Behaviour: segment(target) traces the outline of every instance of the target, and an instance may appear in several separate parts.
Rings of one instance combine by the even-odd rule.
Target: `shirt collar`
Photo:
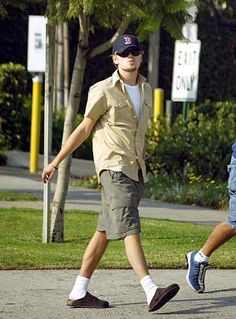
[[[117,69],[112,75],[112,86],[115,86],[118,81],[120,81],[122,88],[124,87],[124,82],[120,79],[119,74]],[[138,81],[141,86],[146,80],[146,78],[142,75],[139,73],[138,74]]]

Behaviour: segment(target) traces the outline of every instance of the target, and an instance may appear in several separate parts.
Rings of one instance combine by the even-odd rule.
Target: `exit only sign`
[[[175,45],[174,62],[172,84],[172,100],[185,102],[190,101],[194,102],[197,98],[198,79],[199,69],[200,54],[201,42],[198,40],[194,42],[175,41]]]

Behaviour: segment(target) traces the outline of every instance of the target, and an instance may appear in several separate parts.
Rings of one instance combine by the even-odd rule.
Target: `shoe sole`
[[[161,308],[162,307],[175,296],[178,292],[180,288],[178,285],[175,285],[161,297],[159,301],[154,308],[150,309],[149,312],[153,312]]]
[[[83,305],[73,304],[73,301],[69,299],[68,298],[66,305],[72,308],[79,308],[94,309],[101,309],[108,308],[110,307],[108,302],[104,303],[101,307],[101,305],[99,306],[95,306]]]
[[[189,279],[190,269],[189,264],[190,266],[191,253],[188,253],[186,256],[186,262],[188,270],[187,273],[186,277],[186,281],[190,288],[196,292],[198,293],[202,293],[206,290],[205,289],[204,287],[199,289],[200,290],[196,290],[192,285]]]

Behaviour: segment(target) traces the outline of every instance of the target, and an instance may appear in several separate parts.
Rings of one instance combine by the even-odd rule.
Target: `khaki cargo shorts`
[[[102,210],[99,215],[98,219],[97,230],[106,232],[107,239],[121,239],[129,235],[136,234],[141,232],[140,221],[138,208],[144,188],[144,184],[142,174],[140,174],[140,181],[138,182],[131,179],[121,172],[117,172],[109,170],[103,170],[100,176],[102,188],[101,190],[102,200]]]

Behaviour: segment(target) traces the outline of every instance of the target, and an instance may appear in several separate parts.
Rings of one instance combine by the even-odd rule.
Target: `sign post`
[[[46,59],[45,82],[45,88],[44,111],[44,168],[48,165],[50,161],[51,152],[52,136],[52,115],[53,93],[53,55],[54,51],[52,45],[54,42],[54,37],[55,31],[53,26],[47,23],[46,34]],[[51,192],[50,182],[44,184],[43,201],[43,218],[42,239],[42,243],[50,243],[50,190]]]
[[[43,74],[45,71],[45,55],[46,26],[46,18],[42,16],[29,16],[28,37],[28,49],[27,70],[33,74],[32,95],[32,107],[31,126],[30,149],[30,165],[29,169],[31,173],[37,172],[38,168],[38,160],[39,148],[40,138],[39,140],[40,132],[40,114],[41,94],[43,78]]]
[[[49,25],[47,25],[47,19],[43,16],[29,16],[28,49],[28,71],[33,74],[32,112],[31,133],[30,162],[30,172],[37,172],[38,168],[39,141],[40,129],[40,113],[41,91],[43,79],[43,73],[45,73],[45,97],[44,120],[44,166],[47,166],[49,162],[49,157],[51,153],[51,128],[52,126],[51,121],[52,107],[51,109],[52,101],[52,78],[53,74],[51,68],[52,62],[51,53],[49,49],[49,39],[50,31],[46,32],[46,25],[49,31]],[[42,243],[48,243],[50,240],[50,226],[49,222],[50,212],[50,183],[44,184],[43,201],[43,216],[42,239]],[[45,62],[47,57],[47,63]]]
[[[198,39],[198,25],[194,22],[198,13],[198,8],[194,0],[188,0],[190,7],[188,8],[188,12],[191,17],[190,22],[185,23],[182,29],[182,33],[185,38],[188,42],[180,41],[176,41],[175,43],[174,66],[172,84],[172,101],[179,101],[183,102],[183,115],[184,119],[187,119],[189,107],[191,101],[196,101],[197,97],[198,78],[199,68],[200,53],[201,43]]]

